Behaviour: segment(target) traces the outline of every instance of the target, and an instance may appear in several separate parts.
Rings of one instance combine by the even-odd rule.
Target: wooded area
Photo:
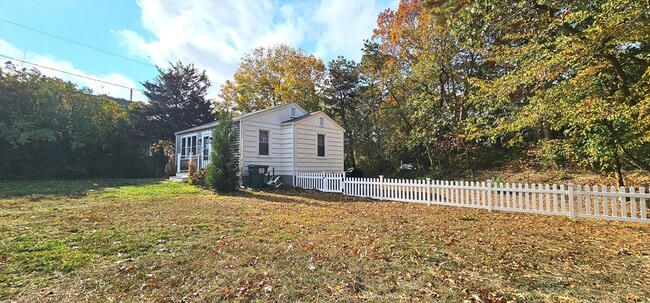
[[[346,166],[359,166],[372,175],[394,175],[401,162],[413,163],[419,174],[440,178],[470,177],[475,170],[522,162],[538,168],[576,168],[616,174],[619,185],[623,185],[623,174],[626,169],[650,170],[650,28],[647,2],[627,0],[602,1],[548,1],[541,3],[522,1],[504,3],[500,1],[437,1],[403,0],[396,11],[388,9],[379,15],[372,39],[366,41],[361,62],[357,63],[341,57],[328,63],[326,68],[312,68],[312,78],[298,77],[303,72],[290,75],[303,80],[320,93],[320,107],[336,118],[346,130]],[[278,53],[287,47],[281,44],[265,51],[259,49],[248,55],[233,80],[223,87],[223,103],[239,110],[242,99],[233,97],[259,85],[259,78],[275,80],[263,82],[264,90],[283,96],[284,88],[276,84],[296,80],[272,69],[258,68],[296,59],[263,55]],[[313,99],[296,99],[308,108],[313,108]],[[260,70],[256,76],[250,76],[252,63]],[[299,50],[294,56],[303,56]]]
[[[17,67],[8,61],[0,71],[0,179],[90,178],[95,177],[161,177],[166,162],[165,149],[170,146],[175,131],[212,121],[210,101],[206,97],[206,91],[210,84],[206,76],[191,65],[173,64],[167,69],[158,68],[160,74],[156,79],[143,83],[146,89],[145,94],[149,99],[148,103],[135,102],[121,106],[111,97],[94,95],[89,89],[79,88],[72,83],[42,75],[39,71]]]

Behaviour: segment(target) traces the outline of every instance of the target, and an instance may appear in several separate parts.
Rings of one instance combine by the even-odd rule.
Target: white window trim
[[[258,150],[257,156],[260,157],[270,157],[271,155],[271,132],[269,129],[265,129],[259,128],[257,132],[257,152]],[[266,131],[267,133],[268,154],[266,155],[264,155],[260,154],[260,132],[262,131]]]
[[[210,131],[205,131],[200,134],[201,140],[205,140],[207,135],[209,141],[209,145],[208,150],[209,152],[207,156],[208,157],[207,161],[210,161],[212,148],[211,145],[212,141],[211,143],[212,132]],[[201,151],[201,157],[205,156],[203,154],[205,145],[205,141],[203,141],[201,147],[200,145]],[[198,138],[197,141],[198,143]],[[198,151],[198,146],[197,149]]]
[[[291,107],[290,112],[290,117],[293,118],[297,117],[297,108],[295,107]]]
[[[323,117],[319,117],[319,125],[320,127],[324,127],[325,123],[324,120],[326,119]]]

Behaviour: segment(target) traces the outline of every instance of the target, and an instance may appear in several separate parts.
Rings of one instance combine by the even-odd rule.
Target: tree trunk
[[[354,140],[351,135],[350,132],[346,131],[346,135],[348,138],[348,147],[346,151],[345,150],[347,161],[350,167],[356,167],[356,161],[354,153]]]
[[[544,139],[549,140],[551,139],[551,132],[549,127],[545,122],[542,126],[542,128]]]
[[[340,109],[339,116],[340,114],[342,124],[346,131],[344,135],[347,140],[347,148],[345,148],[345,153],[346,161],[349,167],[356,167],[356,162],[354,154],[354,140],[350,126],[347,117],[346,113],[346,109],[343,105],[339,105]]]
[[[619,156],[618,151],[615,147],[614,152],[614,156],[615,174],[616,172],[618,186],[621,187],[625,186],[623,176],[622,169],[622,165]]]

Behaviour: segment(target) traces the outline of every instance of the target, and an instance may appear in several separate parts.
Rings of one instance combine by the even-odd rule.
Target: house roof
[[[251,112],[232,118],[232,122],[238,121],[252,117],[262,113],[268,112],[272,110],[278,110],[290,106],[298,107],[305,111],[302,107],[293,102],[287,104],[275,106],[270,108]],[[208,123],[196,126],[191,128],[185,129],[175,132],[175,135],[191,132],[199,130],[212,128],[218,126],[218,121],[214,121]]]
[[[281,105],[277,105],[270,108],[259,110],[244,114],[241,115],[233,118],[233,121],[237,121],[247,119],[260,114],[272,111],[274,111],[289,107],[295,107],[300,109],[305,112],[308,112],[301,107],[301,106],[294,102],[290,103]]]
[[[288,120],[281,122],[282,123],[289,123],[298,121],[309,117],[313,115],[315,113],[308,113],[308,114],[298,117],[292,118]]]
[[[290,119],[281,123],[281,124],[290,123],[299,123],[305,121],[309,118],[319,116],[321,116],[329,120],[331,123],[345,133],[345,129],[341,126],[327,114],[321,111],[317,111],[317,112],[310,113],[306,115],[299,117]]]
[[[251,118],[256,116],[260,114],[278,110],[289,107],[295,107],[300,109],[304,112],[308,112],[305,110],[295,102],[292,102],[287,104],[279,105],[266,109],[255,111],[248,113],[232,118],[233,122],[239,121]],[[281,123],[281,124],[288,123],[293,123],[311,117],[322,114],[331,121],[339,128],[344,131],[345,131],[342,127],[327,115],[321,111],[312,113],[308,113],[302,116],[290,119]],[[176,135],[187,133],[200,130],[213,128],[217,126],[219,122],[217,121],[211,122],[175,132],[175,136]]]
[[[216,127],[219,123],[219,121],[213,121],[208,123],[207,123],[190,128],[175,132],[175,135],[191,132],[199,130],[212,128]]]

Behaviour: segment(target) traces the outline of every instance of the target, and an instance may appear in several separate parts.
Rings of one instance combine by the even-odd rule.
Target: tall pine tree
[[[358,121],[357,107],[359,102],[358,98],[360,87],[360,73],[357,64],[351,60],[347,60],[342,56],[338,56],[337,60],[332,60],[328,65],[328,75],[327,84],[323,90],[325,97],[325,102],[328,108],[328,112],[339,121],[346,130],[345,135],[345,163],[347,167],[356,167],[356,163],[354,151],[357,137],[356,128],[354,121]],[[367,128],[367,125],[362,126]]]
[[[142,83],[145,89],[144,94],[149,100],[149,104],[134,104],[133,112],[136,117],[137,123],[136,129],[139,135],[151,141],[161,140],[170,142],[174,141],[174,132],[213,121],[211,113],[211,103],[207,96],[207,91],[211,84],[205,72],[198,70],[193,64],[183,65],[180,61],[166,69],[158,68],[159,74],[154,80]]]
[[[219,117],[219,123],[216,129],[213,131],[211,144],[212,144],[211,162],[206,169],[206,185],[218,191],[236,191],[239,184],[239,174],[238,149],[236,137],[232,130],[232,118],[230,114],[226,112],[222,112]]]

